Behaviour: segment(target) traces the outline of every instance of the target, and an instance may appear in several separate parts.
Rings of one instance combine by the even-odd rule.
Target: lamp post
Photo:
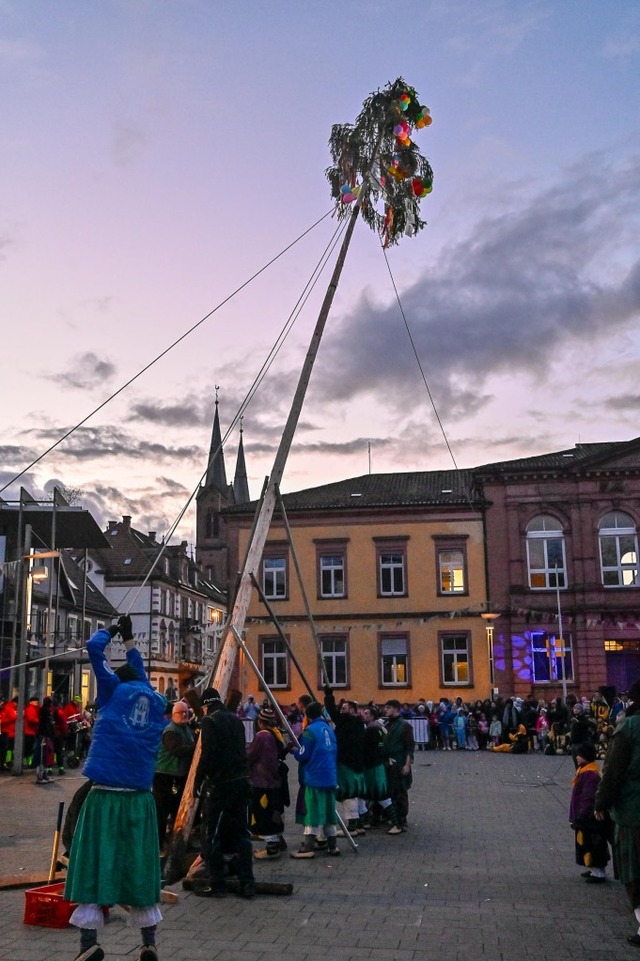
[[[556,659],[559,655],[562,668],[562,681],[563,701],[566,705],[567,690],[565,646],[564,647],[562,614],[560,597],[559,576],[559,571],[557,563],[555,568],[556,576],[556,591],[559,637],[556,638],[555,643]]]
[[[493,623],[500,615],[496,613],[488,611],[480,614],[485,623],[490,685],[491,689],[490,694],[491,699],[496,696],[497,692],[495,685],[494,637],[494,628]]]

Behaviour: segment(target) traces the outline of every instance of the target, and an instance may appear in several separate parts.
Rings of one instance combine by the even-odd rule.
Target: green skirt
[[[96,904],[102,906],[121,904],[140,908],[157,904],[160,899],[161,881],[157,819],[155,803],[151,791],[116,791],[93,786],[82,807],[72,842],[64,898],[82,904]]]
[[[357,772],[345,765],[339,762],[337,766],[337,774],[338,782],[337,799],[340,801],[351,798],[363,797],[365,789],[365,778],[363,772]]]
[[[387,785],[387,777],[384,764],[381,763],[370,768],[365,769],[364,775],[365,779],[365,792],[362,796],[365,800],[376,801],[383,800],[389,796]]]
[[[306,786],[304,790],[303,809],[296,817],[296,822],[309,826],[332,825],[337,824],[336,811],[336,793],[334,789],[328,788],[316,788]]]

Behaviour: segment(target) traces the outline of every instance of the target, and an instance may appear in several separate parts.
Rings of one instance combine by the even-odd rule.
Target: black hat
[[[594,744],[588,741],[581,744],[576,751],[577,756],[581,757],[587,762],[592,762],[596,760],[596,748]]]
[[[215,688],[209,687],[203,691],[201,698],[201,702],[203,706],[205,706],[216,701],[221,702],[222,700],[218,691]]]

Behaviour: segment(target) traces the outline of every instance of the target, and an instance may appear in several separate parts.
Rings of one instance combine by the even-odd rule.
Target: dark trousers
[[[241,883],[253,880],[252,858],[253,852],[248,826],[248,812],[250,797],[250,787],[248,778],[210,787],[206,790],[203,807],[203,858],[208,867],[212,886],[224,889],[225,883],[225,855],[235,855],[238,877]]]
[[[156,807],[158,824],[159,842],[161,847],[167,834],[167,826],[169,817],[174,821],[180,804],[187,776],[180,777],[169,774],[157,772],[154,776],[152,789]]]
[[[411,778],[402,774],[397,764],[387,767],[387,786],[392,803],[390,819],[393,824],[401,826],[406,825],[409,809],[408,789],[411,783]]]

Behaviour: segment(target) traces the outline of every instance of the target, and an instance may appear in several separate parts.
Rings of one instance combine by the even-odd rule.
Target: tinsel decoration
[[[365,222],[380,235],[384,247],[397,243],[403,234],[413,235],[427,225],[420,215],[420,200],[432,192],[433,170],[410,136],[413,132],[431,124],[429,109],[421,105],[416,91],[400,77],[383,89],[373,93],[364,101],[362,109],[354,124],[337,124],[333,126],[329,143],[333,164],[325,170],[333,198],[338,201],[337,216],[344,217],[351,213],[350,204],[358,199],[362,190],[360,211]]]

